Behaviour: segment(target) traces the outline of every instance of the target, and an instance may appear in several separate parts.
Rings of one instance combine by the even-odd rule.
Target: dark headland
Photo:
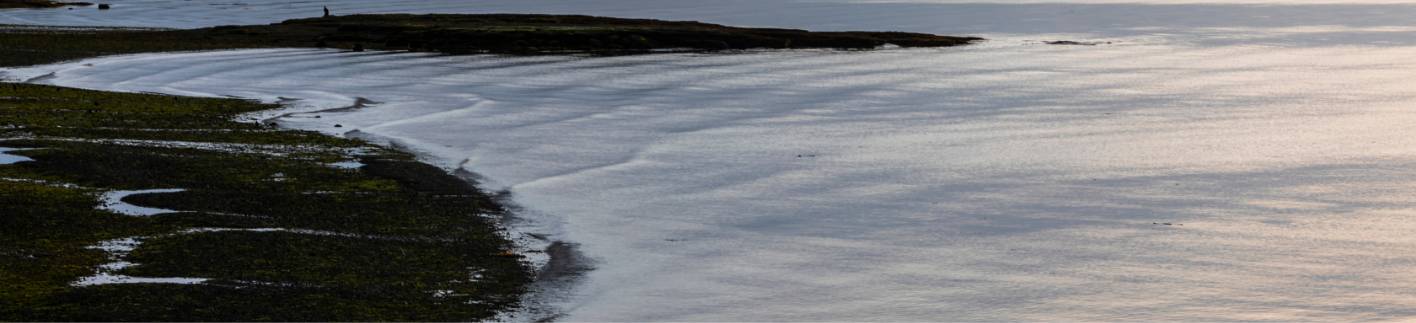
[[[712,50],[809,48],[870,49],[889,44],[905,47],[942,47],[964,45],[981,39],[902,32],[815,32],[793,29],[743,28],[696,22],[630,19],[571,15],[530,15],[490,14],[486,15],[359,15],[291,20],[267,26],[221,27],[193,31],[205,37],[238,41],[258,37],[298,46],[317,45],[321,42],[329,46],[349,48],[357,44],[379,49],[433,51],[457,54],[489,52],[498,53],[572,52],[634,52],[656,50]]]
[[[743,28],[704,23],[566,15],[527,15],[497,14],[475,15],[395,15],[355,15],[291,20],[269,25],[227,26],[186,30],[123,30],[119,29],[43,30],[0,27],[0,42],[11,46],[0,47],[0,59],[12,65],[29,65],[112,54],[215,49],[294,47],[320,47],[349,49],[422,51],[455,54],[495,53],[500,54],[565,54],[569,53],[624,54],[671,51],[705,51],[759,49],[871,49],[890,44],[902,47],[944,47],[964,45],[983,39],[975,37],[962,37],[900,32],[815,32],[791,29]],[[23,47],[46,49],[37,52]]]
[[[86,2],[66,2],[43,0],[0,0],[0,9],[13,8],[54,8],[68,6],[92,6],[94,3]]]

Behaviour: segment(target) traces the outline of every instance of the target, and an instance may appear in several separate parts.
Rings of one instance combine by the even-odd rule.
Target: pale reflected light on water
[[[487,177],[489,189],[509,188],[518,204],[562,222],[560,238],[578,242],[598,266],[563,305],[569,320],[1321,320],[1404,319],[1416,313],[1416,180],[1416,30],[1395,18],[1416,16],[1411,5],[1115,5],[760,2],[758,10],[802,6],[772,23],[857,29],[886,25],[931,32],[977,28],[971,21],[1016,19],[983,44],[959,48],[854,52],[808,51],[603,57],[454,57],[404,53],[346,53],[318,50],[256,50],[128,56],[6,71],[17,79],[57,72],[44,82],[87,88],[260,98],[299,98],[302,110],[348,106],[359,97],[382,103],[365,109],[282,120],[283,125],[334,133],[353,130],[405,144],[446,167],[464,166]],[[714,15],[729,9],[697,11],[685,1],[665,1],[635,15],[740,23],[755,16]],[[1060,37],[1113,42],[1098,46],[1048,46],[1037,41]],[[1060,19],[1056,10],[1080,9],[1086,19]],[[547,10],[573,5],[527,2],[526,10]],[[961,11],[996,15],[947,20]],[[875,8],[848,16],[841,8]]]

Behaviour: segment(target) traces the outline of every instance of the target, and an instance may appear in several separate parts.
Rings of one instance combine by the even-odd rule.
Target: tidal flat
[[[278,107],[249,101],[106,92],[14,83],[0,85],[0,144],[13,162],[0,166],[0,285],[0,319],[11,321],[292,320],[410,320],[453,321],[485,319],[515,306],[532,274],[494,220],[503,209],[488,196],[441,169],[419,163],[410,155],[357,141],[234,121],[239,114]],[[105,209],[100,196],[130,190],[142,193],[115,197],[128,211]],[[350,159],[363,163],[357,168],[330,166]],[[131,242],[127,248],[112,248],[114,240]]]

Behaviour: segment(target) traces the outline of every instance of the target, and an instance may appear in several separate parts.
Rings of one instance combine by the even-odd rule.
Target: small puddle
[[[200,278],[164,277],[138,277],[122,275],[117,275],[103,272],[92,276],[86,277],[74,283],[74,286],[88,286],[118,284],[170,284],[191,285],[205,283],[210,279]]]
[[[115,274],[123,269],[134,266],[133,263],[121,260],[143,243],[139,237],[128,237],[101,242],[88,248],[101,250],[109,254],[111,262],[100,265],[94,275],[81,278],[71,285],[80,287],[100,285],[119,284],[200,284],[210,280],[203,278],[173,277],[139,277]]]
[[[74,281],[71,285],[78,287],[117,284],[183,284],[188,285],[205,283],[211,280],[207,278],[179,277],[140,277],[117,274],[123,270],[138,265],[124,259],[143,244],[143,240],[166,236],[223,232],[278,232],[322,236],[358,238],[385,239],[399,239],[391,237],[385,237],[303,229],[279,228],[192,228],[167,235],[153,236],[136,236],[103,241],[86,248],[100,250],[108,254],[109,262],[99,265],[93,275],[87,276]],[[470,279],[479,280],[483,278],[481,269],[471,272]],[[247,283],[271,285],[275,283],[245,281]],[[157,190],[128,192],[149,192]]]
[[[357,161],[343,161],[340,162],[325,164],[331,167],[339,169],[353,170],[361,168],[366,165]]]
[[[8,154],[8,152],[17,151],[30,150],[28,149],[16,148],[0,147],[0,165],[8,165],[17,163],[22,162],[34,161],[33,159],[23,156]]]
[[[99,209],[111,212],[125,215],[143,217],[171,213],[178,213],[183,211],[138,206],[123,201],[124,198],[134,195],[147,194],[158,194],[177,193],[187,191],[184,189],[153,189],[151,190],[111,191],[103,194],[101,197],[101,203]]]

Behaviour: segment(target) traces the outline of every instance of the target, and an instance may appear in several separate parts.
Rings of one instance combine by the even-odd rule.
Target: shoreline
[[[521,248],[517,252],[526,256],[533,269],[534,275],[520,307],[498,314],[496,321],[514,321],[551,322],[565,315],[553,303],[567,299],[574,293],[576,285],[585,274],[594,269],[594,261],[581,252],[578,243],[559,239],[559,233],[547,228],[545,222],[554,221],[554,217],[532,217],[518,204],[514,202],[510,192],[493,190],[482,186],[486,178],[466,168],[466,163],[462,163],[451,169],[441,166],[450,175],[456,177],[493,198],[503,208],[496,217],[500,227],[513,235],[507,238]],[[417,156],[422,162],[436,166],[435,157],[392,138],[384,137],[353,129],[341,135]],[[276,117],[259,119],[261,123],[273,123],[279,119],[299,114],[337,113],[370,101],[359,96],[354,104],[349,106],[303,112],[284,113]],[[279,125],[280,128],[292,130],[307,130]],[[257,113],[272,113],[278,111],[272,110]]]
[[[594,266],[591,260],[579,252],[576,244],[558,239],[556,233],[541,231],[547,224],[514,211],[517,207],[505,193],[494,194],[477,185],[479,176],[463,167],[466,163],[439,166],[427,160],[429,156],[408,145],[400,145],[396,138],[373,138],[367,135],[361,136],[351,131],[331,136],[329,132],[323,130],[326,140],[354,139],[412,156],[418,165],[407,164],[441,169],[442,176],[454,178],[481,195],[493,197],[490,214],[499,217],[493,228],[507,233],[506,239],[517,247],[515,251],[502,251],[498,256],[513,255],[519,257],[531,257],[531,261],[522,263],[531,266],[531,276],[517,300],[518,306],[496,312],[493,317],[508,319],[544,321],[556,319],[565,315],[554,305],[570,298],[579,279]],[[186,43],[180,41],[185,33],[232,32],[231,28],[210,28],[205,31],[177,30],[132,30],[95,28],[82,30],[62,29],[52,33],[38,32],[43,27],[33,27],[38,29],[12,28],[6,33],[0,33],[0,40],[18,40],[10,52],[23,54],[0,60],[0,65],[24,65],[39,66],[64,62],[78,62],[84,59],[131,54],[183,51],[218,51],[273,47],[310,47],[310,44],[273,42],[239,37],[232,39]],[[655,35],[652,30],[612,31],[594,37],[609,37],[630,43],[614,45],[614,49],[599,53],[650,53],[678,51],[687,48],[692,51],[742,50],[754,48],[801,48],[870,49],[892,44],[880,39],[898,39],[902,46],[943,47],[971,43],[977,39],[900,33],[860,33],[856,32],[814,33],[796,30],[740,29],[716,25],[704,25],[693,22],[671,22],[578,16],[518,15],[490,15],[473,18],[556,19],[587,19],[612,23],[685,24],[693,28],[728,28],[730,33],[742,32],[749,34],[727,36],[745,38],[746,43],[730,44],[723,41],[707,43],[696,43],[686,46],[674,42],[683,35],[671,33]],[[231,116],[232,121],[265,126],[274,126],[285,131],[299,132],[313,130],[289,126],[285,120],[300,115],[315,115],[355,110],[380,103],[362,97],[356,98],[351,105],[301,110],[295,107],[300,105],[298,97],[279,97],[278,100],[265,100],[265,104],[278,104],[276,108],[248,112]],[[299,232],[337,232],[296,227],[285,230],[275,226],[259,226],[251,230],[227,230],[214,226],[200,226],[204,228],[217,227],[217,229],[197,232],[203,235],[217,234],[243,240],[264,234]],[[499,47],[490,51],[520,56],[525,55],[579,53],[597,53],[569,45],[569,50],[541,45],[514,44],[509,47]],[[142,195],[134,205],[150,206],[154,209],[201,210],[193,207],[169,207],[173,198],[163,195]],[[176,236],[147,233],[130,237],[176,240],[199,244],[204,242],[189,235]],[[455,48],[416,48],[410,45],[404,50],[388,51],[392,53],[424,50],[450,54],[474,53]],[[240,286],[252,281],[217,278],[211,278],[209,286]],[[775,35],[805,35],[807,40],[794,44],[792,39],[763,38],[749,33],[764,33]],[[56,75],[51,73],[26,77],[15,75],[24,84],[49,81]],[[122,260],[128,258],[130,254],[139,258],[149,257],[143,248],[105,257]],[[63,49],[53,49],[51,37],[71,37],[75,42],[65,44]],[[140,35],[156,35],[158,39],[177,40],[152,48],[142,47],[153,40]],[[354,52],[365,51],[364,46],[356,42],[331,43],[329,47],[352,47]],[[123,275],[120,277],[205,277],[213,275],[169,275]],[[304,284],[266,283],[256,284],[266,288],[295,287]],[[440,298],[450,295],[465,295],[448,290],[438,290],[433,297]],[[432,37],[432,41],[474,36],[455,34],[450,38]],[[357,161],[362,165],[385,167],[361,158]],[[270,28],[265,26],[238,27],[234,34],[245,35],[239,28]],[[367,46],[372,50],[387,49],[388,44]],[[915,39],[910,37],[937,37],[941,43],[932,43],[932,39]],[[285,173],[276,173],[274,181],[285,181]],[[59,313],[51,315],[97,315],[92,313]],[[119,274],[118,270],[133,270],[134,266],[125,265],[113,270]],[[491,35],[508,36],[507,31],[492,31]],[[118,94],[126,92],[106,89],[101,93]],[[220,209],[220,214],[245,214]],[[401,184],[416,187],[421,183],[413,181]],[[552,33],[548,39],[559,39],[564,36]],[[168,244],[157,243],[148,245],[171,248]],[[233,96],[212,96],[228,99],[241,99]],[[249,118],[261,114],[270,116],[266,118]],[[512,30],[517,36],[525,31]],[[318,24],[321,19],[307,19]],[[398,15],[394,20],[409,18]],[[638,34],[651,34],[650,39]],[[321,40],[317,47],[326,47]],[[140,93],[127,93],[134,95],[152,95]],[[137,266],[139,272],[147,266]],[[138,320],[146,317],[135,314]],[[201,282],[209,282],[208,278],[202,278]],[[276,228],[279,230],[268,230],[260,228]],[[189,318],[184,315],[173,318]],[[389,26],[374,26],[381,29]],[[423,318],[419,320],[441,320]]]
[[[496,227],[508,233],[507,239],[520,247],[517,253],[529,259],[526,263],[532,265],[533,278],[519,306],[497,314],[498,321],[520,321],[549,322],[566,315],[550,304],[570,296],[577,282],[587,272],[594,269],[593,261],[578,250],[578,243],[556,239],[556,233],[542,232],[544,227],[537,223],[555,219],[540,219],[527,216],[521,212],[522,208],[512,200],[509,192],[498,192],[481,186],[484,177],[465,168],[465,162],[450,170],[431,161],[433,157],[395,139],[370,134],[354,129],[342,135],[322,134],[331,138],[352,139],[412,155],[422,164],[443,169],[446,175],[460,179],[497,202]],[[306,129],[285,126],[282,119],[299,115],[315,115],[323,113],[337,113],[379,104],[366,98],[358,97],[351,105],[332,108],[290,112],[267,118],[253,118],[246,120],[245,116],[277,113],[291,109],[301,99],[281,97],[280,101],[269,103],[280,106],[269,110],[253,111],[232,120],[239,122],[251,122],[271,125],[286,131],[311,131]],[[86,90],[119,93],[150,94],[154,93],[117,91],[99,89],[77,88]],[[262,100],[227,96],[209,96],[213,99]],[[42,77],[23,81],[17,84],[32,84],[36,81],[45,81]],[[129,207],[150,209],[146,207],[119,202]],[[72,88],[67,86],[43,84],[49,86]],[[0,78],[0,84],[8,84]],[[173,94],[155,93],[162,96]],[[163,212],[148,212],[155,215]],[[44,75],[54,76],[53,72]]]

